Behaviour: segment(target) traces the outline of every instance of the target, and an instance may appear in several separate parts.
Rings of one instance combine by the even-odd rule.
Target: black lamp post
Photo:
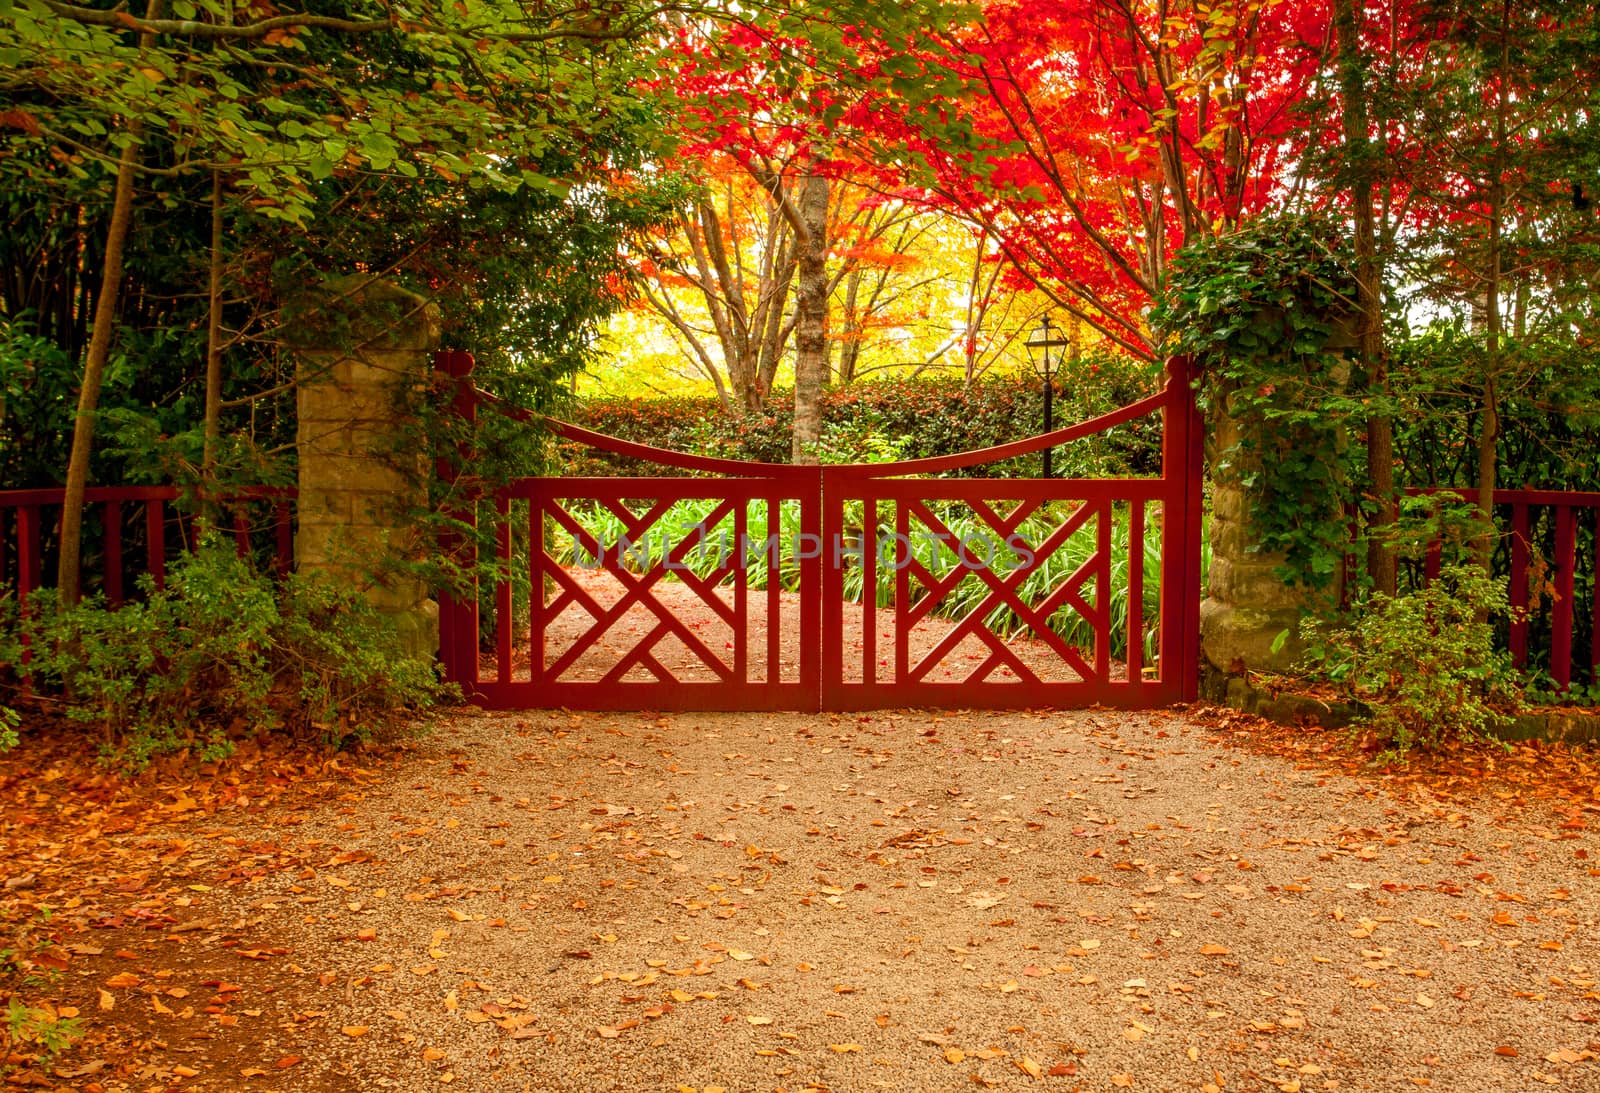
[[[1053,385],[1051,381],[1051,349],[1069,345],[1069,339],[1055,335],[1058,329],[1052,324],[1050,316],[1047,311],[1041,318],[1039,328],[1025,343],[1035,362],[1035,368],[1042,372],[1043,431],[1047,433],[1053,431]],[[1042,478],[1052,478],[1052,449],[1047,447],[1042,452]]]

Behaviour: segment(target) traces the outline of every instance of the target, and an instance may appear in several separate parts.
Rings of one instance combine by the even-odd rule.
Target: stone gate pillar
[[[1263,551],[1251,514],[1259,489],[1245,482],[1258,482],[1267,460],[1285,458],[1311,441],[1304,431],[1269,422],[1240,420],[1225,389],[1216,391],[1211,399],[1210,427],[1211,489],[1211,568],[1200,609],[1201,690],[1204,697],[1242,709],[1273,715],[1262,695],[1251,688],[1248,672],[1283,672],[1295,664],[1305,647],[1299,636],[1299,620],[1340,599],[1344,573],[1334,573],[1333,587],[1319,591],[1287,582],[1277,573],[1286,561],[1283,553]],[[1325,380],[1340,388],[1350,383],[1350,371],[1343,352],[1354,345],[1354,319],[1337,324],[1326,346],[1336,358]],[[1347,523],[1337,491],[1329,491],[1321,517],[1330,522]],[[1321,716],[1312,708],[1292,703],[1277,714]],[[1276,652],[1273,647],[1285,630],[1288,635]]]
[[[432,658],[438,650],[438,611],[423,582],[399,564],[420,557],[432,545],[416,516],[427,508],[430,466],[414,433],[407,432],[408,407],[429,379],[440,332],[439,309],[422,297],[375,277],[356,275],[329,280],[288,310],[289,341],[297,348],[298,529],[295,544],[296,563],[302,572],[323,571],[361,590],[370,603],[395,620],[404,648],[417,657]]]
[[[1308,599],[1303,591],[1285,583],[1275,572],[1285,561],[1283,554],[1258,551],[1259,541],[1251,525],[1252,492],[1242,483],[1248,472],[1260,465],[1263,450],[1243,451],[1237,447],[1244,438],[1244,426],[1228,412],[1224,400],[1217,400],[1212,412],[1210,444],[1214,453],[1232,452],[1226,466],[1213,454],[1210,537],[1211,559],[1200,612],[1204,686],[1209,698],[1223,699],[1228,677],[1243,677],[1245,672],[1286,670],[1301,650],[1298,641],[1287,641],[1276,655],[1271,648],[1281,632],[1295,628]]]

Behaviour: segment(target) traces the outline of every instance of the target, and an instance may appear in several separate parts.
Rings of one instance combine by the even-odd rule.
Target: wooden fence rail
[[[1600,493],[1508,489],[1495,491],[1496,522],[1506,546],[1510,617],[1507,623],[1507,644],[1516,668],[1525,670],[1530,664],[1530,635],[1548,631],[1548,674],[1558,687],[1567,690],[1586,664],[1591,683],[1600,683],[1600,547]],[[1438,576],[1442,562],[1442,546],[1437,541],[1428,549],[1423,574],[1428,581]],[[1470,503],[1476,500],[1476,490],[1466,489],[1413,489],[1412,495],[1455,495]],[[1586,568],[1589,575],[1588,604],[1578,605],[1579,573]],[[1582,650],[1584,635],[1589,648]]]
[[[127,599],[129,574],[148,573],[158,589],[164,586],[167,560],[175,552],[194,543],[194,518],[179,508],[180,490],[171,486],[101,486],[86,490],[86,532],[94,536],[98,547],[91,560],[97,570],[86,574],[85,588],[99,588],[112,606],[120,606]],[[0,491],[0,586],[10,586],[23,599],[54,581],[45,564],[56,540],[64,489],[58,488]],[[293,564],[293,489],[257,487],[228,494],[222,503],[232,512],[231,529],[240,556],[251,553],[254,535],[263,529],[272,533],[268,546],[278,574],[288,574]],[[259,523],[251,518],[251,508],[265,506],[269,512]],[[126,554],[129,543],[143,555],[143,566]]]

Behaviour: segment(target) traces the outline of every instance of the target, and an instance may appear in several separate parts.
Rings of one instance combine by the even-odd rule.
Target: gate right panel
[[[823,487],[830,521],[824,539],[846,543],[841,564],[824,569],[824,706],[832,710],[916,706],[988,708],[1110,706],[1140,709],[1180,700],[1182,668],[1162,660],[1163,593],[1162,546],[1171,522],[1161,480],[849,479],[830,476]]]

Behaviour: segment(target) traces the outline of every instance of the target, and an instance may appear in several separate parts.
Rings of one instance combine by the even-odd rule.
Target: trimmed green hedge
[[[965,386],[958,380],[941,378],[876,382],[828,392],[824,406],[824,432],[820,455],[824,463],[879,462],[953,454],[1025,438],[1043,431],[1042,384],[1034,377],[1004,377]],[[763,411],[729,416],[713,398],[603,399],[580,403],[573,422],[613,436],[684,452],[766,462],[789,463],[793,400],[790,392],[775,392]],[[1052,420],[1057,428],[1110,411],[1157,391],[1162,380],[1155,365],[1097,356],[1080,362],[1065,383],[1057,379]],[[1061,478],[1159,474],[1162,421],[1154,415],[1054,451],[1054,473]],[[670,474],[656,465],[564,444],[559,463],[571,474]],[[1039,473],[1038,453],[956,472],[977,477],[1033,476]]]

